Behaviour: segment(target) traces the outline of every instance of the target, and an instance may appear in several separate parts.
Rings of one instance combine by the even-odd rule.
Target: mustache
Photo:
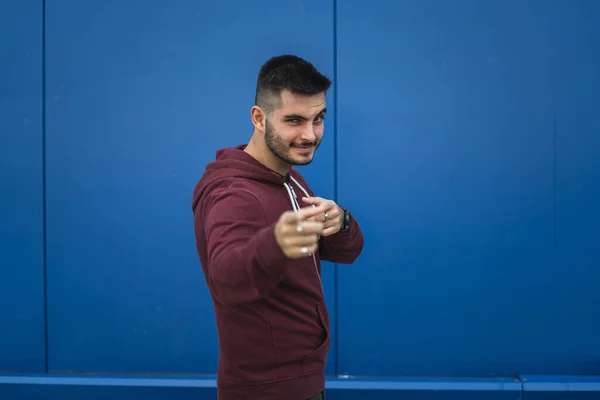
[[[297,143],[292,143],[291,142],[290,147],[313,147],[317,146],[318,142],[319,141],[303,141],[305,142]]]

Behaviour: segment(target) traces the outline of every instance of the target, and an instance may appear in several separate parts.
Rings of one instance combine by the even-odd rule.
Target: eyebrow
[[[284,116],[284,119],[297,119],[306,120],[307,118],[303,116],[296,114],[289,114]],[[323,115],[327,112],[327,108],[323,108],[320,112],[315,115],[317,116]]]

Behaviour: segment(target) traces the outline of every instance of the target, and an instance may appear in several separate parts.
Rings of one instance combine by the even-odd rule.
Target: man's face
[[[266,120],[264,137],[267,147],[280,159],[291,165],[308,165],[313,159],[314,153],[320,144],[323,135],[326,106],[325,93],[313,96],[303,96],[295,95],[288,91],[283,91],[281,95],[281,107],[277,108]]]

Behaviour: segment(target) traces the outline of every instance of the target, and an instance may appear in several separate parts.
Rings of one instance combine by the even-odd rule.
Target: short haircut
[[[331,80],[322,74],[309,62],[297,56],[291,55],[282,55],[271,58],[263,64],[260,70],[257,81],[255,100],[255,104],[260,107],[268,113],[272,112],[276,108],[280,106],[281,98],[281,92],[286,89],[294,94],[311,96],[327,92],[331,85]]]

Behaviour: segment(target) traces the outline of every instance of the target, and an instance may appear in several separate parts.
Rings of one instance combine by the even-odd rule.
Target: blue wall
[[[0,1],[0,371],[31,372],[45,372],[46,355],[45,351],[44,244],[44,233],[43,141],[43,50],[42,1]]]
[[[570,390],[583,398],[600,396],[600,271],[600,118],[600,4],[592,0],[386,1],[366,7],[364,1],[307,0],[299,2],[236,2],[236,6],[198,1],[20,1],[0,0],[0,367],[0,399],[21,394],[37,398],[103,398],[213,397],[218,352],[213,310],[195,251],[190,205],[192,188],[217,148],[246,142],[252,130],[249,115],[258,68],[272,54],[293,53],[306,57],[334,79],[324,142],[313,165],[301,169],[315,191],[352,209],[365,231],[366,248],[353,266],[324,265],[324,283],[335,336],[327,367],[332,398],[351,399],[368,391],[373,399],[403,398],[460,399],[558,398]]]
[[[286,49],[313,56],[326,73],[333,74],[333,33],[331,29],[332,10],[322,16],[315,3],[304,11],[319,18],[309,30],[300,14],[290,22],[274,18],[297,11],[282,4],[263,17],[275,21],[247,37],[231,33],[229,7],[187,1],[147,3],[141,1],[87,2],[75,0],[46,3],[46,133],[47,217],[48,363],[50,371],[195,373],[214,374],[218,355],[213,310],[195,249],[190,192],[217,148],[243,142],[249,137],[249,107],[253,99],[253,76],[271,51]],[[329,138],[310,176],[324,196],[334,196],[333,141]],[[287,25],[297,33],[275,49],[265,48],[259,51],[247,40],[267,42],[274,30],[285,30]],[[240,2],[235,21],[240,32],[251,31],[256,20],[241,18],[243,14],[253,14],[253,4]],[[327,266],[327,290],[333,303],[333,267]],[[312,41],[305,42],[308,31],[312,31]],[[316,31],[329,32],[323,38]]]

